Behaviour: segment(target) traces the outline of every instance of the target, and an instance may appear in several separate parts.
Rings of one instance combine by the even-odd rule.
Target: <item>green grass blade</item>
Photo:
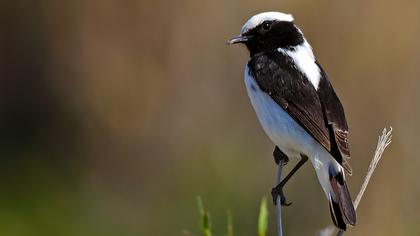
[[[263,198],[260,205],[260,209],[258,221],[258,236],[265,236],[267,231],[268,223],[268,213],[267,202],[266,198]]]
[[[232,215],[230,211],[227,211],[227,234],[225,235],[229,236],[233,236],[234,235],[233,232],[233,228]]]
[[[197,201],[200,217],[200,229],[204,236],[212,236],[211,229],[211,227],[210,214],[205,210],[201,197],[197,197]]]

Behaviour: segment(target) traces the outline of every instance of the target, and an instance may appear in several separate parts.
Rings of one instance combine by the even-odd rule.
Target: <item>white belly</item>
[[[245,72],[245,83],[250,100],[260,122],[265,132],[274,144],[278,146],[284,153],[290,157],[298,157],[300,153],[310,156],[310,147],[314,145],[316,141],[282,108],[267,94],[261,90],[255,80],[249,75],[247,66]]]

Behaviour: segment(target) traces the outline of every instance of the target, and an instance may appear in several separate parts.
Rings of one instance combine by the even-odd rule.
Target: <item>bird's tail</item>
[[[346,227],[348,224],[354,226],[356,223],[356,214],[351,198],[347,185],[344,178],[344,173],[341,171],[337,172],[329,170],[331,187],[329,195],[329,206],[332,219],[334,223],[339,229],[346,230]]]

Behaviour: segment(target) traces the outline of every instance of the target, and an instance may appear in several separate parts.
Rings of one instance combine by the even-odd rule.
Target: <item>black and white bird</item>
[[[352,170],[348,162],[350,155],[348,140],[348,128],[343,108],[325,72],[317,61],[309,44],[300,29],[296,26],[292,15],[278,12],[264,12],[251,17],[242,27],[240,35],[229,40],[229,44],[241,43],[246,45],[250,53],[250,59],[245,67],[244,78],[248,94],[259,121],[267,135],[275,145],[274,155],[277,163],[280,157],[287,161],[289,157],[296,157],[301,159],[298,163],[278,186],[272,190],[274,200],[280,194],[283,205],[287,205],[282,190],[283,186],[290,178],[309,158],[316,171],[317,177],[328,200],[332,219],[335,225],[340,229],[345,230],[348,225],[356,225],[356,214],[345,179],[345,173],[351,175]]]

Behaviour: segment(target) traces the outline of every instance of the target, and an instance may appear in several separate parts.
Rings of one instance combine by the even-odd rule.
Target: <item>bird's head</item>
[[[294,23],[293,15],[277,12],[264,12],[253,16],[244,24],[239,35],[229,40],[227,44],[234,44],[241,43],[245,44],[250,52],[251,56],[261,52],[273,51],[279,48],[287,49],[296,46],[301,45],[305,40],[303,34],[300,30]]]

